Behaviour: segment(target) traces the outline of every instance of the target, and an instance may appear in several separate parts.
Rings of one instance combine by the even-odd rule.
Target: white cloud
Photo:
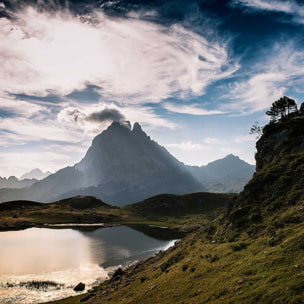
[[[194,104],[190,105],[177,105],[172,103],[166,102],[162,104],[163,108],[164,108],[172,112],[184,114],[197,115],[208,115],[221,114],[225,113],[223,111],[215,110],[206,110],[202,108],[198,105]]]
[[[23,141],[39,141],[44,140],[49,141],[72,142],[76,143],[81,141],[85,137],[82,131],[75,129],[70,129],[60,126],[54,121],[36,121],[24,118],[17,117],[19,118],[9,118],[0,120],[0,129],[8,130],[14,134],[18,137],[22,137]],[[1,134],[2,140],[4,140],[4,136]]]
[[[304,24],[304,5],[300,5],[300,4],[293,0],[285,1],[287,0],[234,0],[233,3],[235,4],[239,4],[252,9],[259,10],[264,10],[268,11],[279,12],[291,15],[293,16],[295,22],[302,23]]]
[[[211,138],[207,138],[203,139],[203,141],[204,143],[209,145],[210,144],[214,144],[218,142],[220,140],[218,138],[214,138],[210,137]]]
[[[248,134],[250,135],[240,135],[235,137],[232,141],[235,143],[251,142],[254,142],[252,143],[256,142],[256,140],[255,136]]]
[[[229,76],[239,68],[238,64],[232,62],[228,56],[227,44],[208,40],[178,25],[166,27],[137,19],[116,19],[110,18],[100,12],[86,18],[82,18],[71,16],[67,12],[52,14],[38,12],[31,7],[19,12],[12,19],[0,18],[0,86],[9,92],[43,96],[52,93],[63,95],[67,94],[76,89],[80,90],[91,84],[102,87],[101,93],[107,98],[127,103],[158,102],[162,99],[174,96],[199,95],[203,93],[208,85],[215,81]]]
[[[186,142],[176,143],[166,144],[166,147],[173,148],[186,151],[195,151],[204,150],[205,147],[202,144],[194,143],[192,141],[188,141]]]
[[[303,68],[304,62],[304,51],[298,50],[294,47],[293,43],[284,42],[276,45],[273,49],[268,51],[269,55],[262,59],[264,61],[257,62],[249,79],[232,84],[230,92],[222,98],[232,99],[234,102],[222,106],[222,110],[233,110],[248,113],[263,110],[269,107],[271,103],[283,96],[289,87],[297,85],[296,83],[302,87],[304,78],[304,72]],[[293,81],[297,78],[297,82]]]

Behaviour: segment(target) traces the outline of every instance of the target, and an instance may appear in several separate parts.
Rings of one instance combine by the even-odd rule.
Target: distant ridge
[[[34,179],[26,179],[20,180],[14,176],[10,176],[9,178],[1,177],[0,178],[0,189],[7,188],[25,188],[30,186],[36,182],[38,180]]]
[[[49,171],[45,172],[43,172],[38,168],[32,170],[31,171],[26,173],[21,176],[19,180],[30,179],[32,179],[41,180],[45,178],[51,174],[53,174]]]
[[[230,154],[225,157],[221,159],[214,161],[210,163],[205,166],[197,167],[199,166],[187,166],[190,173],[198,180],[204,183],[205,187],[211,192],[234,192],[236,193],[241,191],[246,183],[251,179],[255,170],[255,166],[249,164],[233,154]]]

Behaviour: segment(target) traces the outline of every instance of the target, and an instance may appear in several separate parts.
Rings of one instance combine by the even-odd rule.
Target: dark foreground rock
[[[85,284],[81,282],[75,287],[74,287],[73,291],[74,289],[75,292],[82,291],[85,289]]]
[[[112,276],[110,281],[115,281],[119,280],[124,273],[122,269],[120,268],[118,268],[114,273]]]

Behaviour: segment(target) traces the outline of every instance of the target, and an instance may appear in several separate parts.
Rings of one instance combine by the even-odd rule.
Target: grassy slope
[[[42,225],[45,223],[94,223],[99,222],[110,223],[121,219],[120,213],[120,209],[114,206],[108,205],[92,197],[75,197],[50,204],[46,204],[26,201],[17,201],[0,204],[0,230],[20,229],[30,227],[36,225]]]
[[[53,303],[61,303],[169,303],[304,303],[304,264],[303,260],[304,248],[304,143],[303,120],[294,120],[285,124],[280,124],[266,128],[264,138],[287,128],[290,136],[287,142],[277,149],[274,159],[255,175],[240,196],[236,197],[227,214],[213,219],[206,225],[189,235],[167,252],[163,252],[126,270],[124,274],[102,284],[87,294]]]
[[[211,219],[216,217],[220,214],[224,213],[227,206],[235,196],[230,194],[207,193],[201,192],[203,193],[194,193],[183,195],[179,195],[165,194],[152,197],[141,202],[124,207],[121,208],[127,215],[126,219],[128,222],[164,225],[173,228],[186,231],[192,231],[207,223]]]

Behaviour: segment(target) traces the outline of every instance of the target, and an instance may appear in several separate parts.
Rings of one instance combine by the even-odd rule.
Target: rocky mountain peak
[[[232,154],[230,154],[226,156],[225,155],[224,159],[235,159],[239,160],[240,158],[239,157]]]
[[[135,122],[133,128],[133,130],[134,132],[141,131],[143,132],[141,127],[139,123],[137,122]]]

